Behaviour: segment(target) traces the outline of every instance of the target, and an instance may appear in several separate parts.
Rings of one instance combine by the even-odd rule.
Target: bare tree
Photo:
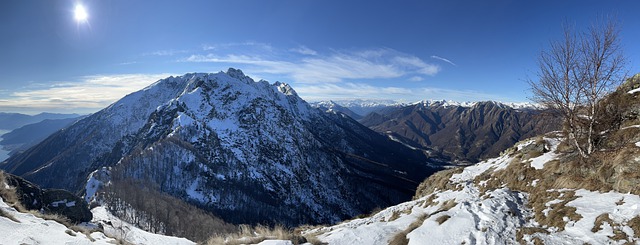
[[[598,122],[599,117],[598,113],[599,101],[616,87],[624,78],[624,70],[625,60],[619,42],[619,30],[616,22],[610,20],[592,25],[586,32],[577,33],[569,25],[565,25],[562,39],[551,41],[549,50],[542,51],[538,60],[538,80],[528,80],[529,84],[533,93],[533,100],[548,108],[558,112],[564,119],[567,136],[582,157],[587,158],[594,150],[596,133],[593,128]]]

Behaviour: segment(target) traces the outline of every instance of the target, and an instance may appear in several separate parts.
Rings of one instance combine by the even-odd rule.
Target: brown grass
[[[21,205],[15,188],[8,187],[6,178],[4,171],[0,170],[0,195],[3,199],[4,202],[15,208],[19,211],[24,211],[24,207]]]
[[[441,215],[443,216],[438,216],[440,217],[436,218],[436,222],[440,225],[445,222],[450,218],[452,217],[448,215]]]
[[[549,231],[545,229],[538,227],[522,227],[516,231],[516,241],[517,241],[521,244],[526,244],[524,237],[526,235],[530,235],[538,233],[549,234]]]
[[[627,222],[627,224],[634,232],[634,237],[636,238],[640,238],[640,216],[636,216]]]
[[[444,170],[438,172],[430,176],[417,187],[416,193],[413,198],[413,200],[426,196],[433,193],[436,190],[455,189],[456,187],[450,181],[450,179],[453,174],[457,174],[462,172],[464,168],[460,167]]]
[[[397,233],[393,236],[393,238],[389,241],[389,245],[407,245],[409,241],[406,236],[411,232],[422,225],[424,222],[430,215],[424,214],[420,216],[404,230]]]
[[[617,223],[610,218],[608,213],[604,213],[595,218],[594,227],[590,230],[595,233],[603,229],[602,226],[605,223],[609,224],[612,227],[614,235],[608,237],[616,241],[623,240],[627,240],[628,238],[626,234],[621,229],[620,224]]]
[[[61,215],[55,214],[45,214],[38,212],[40,211],[33,210],[29,210],[28,213],[30,213],[37,217],[41,218],[45,220],[49,220],[57,222],[66,226],[67,227],[71,227],[73,226],[71,221],[66,217]]]

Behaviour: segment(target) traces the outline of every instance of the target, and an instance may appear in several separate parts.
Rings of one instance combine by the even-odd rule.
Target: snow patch
[[[630,94],[633,94],[639,92],[640,92],[640,88],[636,88],[636,89],[631,90],[626,93]]]
[[[544,138],[546,144],[551,146],[549,151],[538,157],[530,159],[531,163],[530,163],[532,167],[539,170],[539,169],[543,169],[545,164],[546,163],[557,158],[560,155],[555,152],[560,142],[560,139],[554,138]]]

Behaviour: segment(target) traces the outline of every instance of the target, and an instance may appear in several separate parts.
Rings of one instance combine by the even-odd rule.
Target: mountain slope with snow
[[[307,229],[303,234],[316,236],[329,244],[574,244],[640,244],[640,128],[640,94],[628,92],[640,88],[640,76],[635,76],[601,101],[607,120],[618,122],[614,124],[607,123],[597,127],[603,137],[599,138],[599,150],[583,159],[560,132],[553,132],[518,142],[499,156],[462,168],[454,168],[438,172],[421,183],[412,201],[389,207],[368,217],[348,221],[332,226]]]
[[[239,70],[229,69],[230,71],[213,74],[192,74],[164,79],[140,91],[131,94],[108,107],[55,134],[22,154],[11,157],[2,167],[46,187],[60,187],[78,191],[83,189],[90,173],[103,167],[111,168],[111,181],[134,180],[210,211],[231,222],[300,224],[305,223],[332,223],[371,210],[376,207],[391,205],[409,199],[420,181],[433,172],[430,161],[422,152],[409,149],[374,132],[342,114],[324,112],[311,107],[287,84],[262,81],[255,82]]]
[[[402,241],[407,244],[424,244],[425,240],[432,244],[537,244],[541,242],[545,244],[623,244],[640,242],[640,197],[638,192],[628,193],[623,189],[596,188],[580,183],[567,180],[566,169],[562,169],[562,160],[567,156],[557,153],[558,139],[544,137],[521,142],[498,158],[489,159],[472,166],[439,172],[424,181],[414,200],[387,208],[367,218],[357,219],[332,226],[308,230],[305,234],[315,234],[321,240],[330,244],[385,244]],[[640,149],[631,149],[636,159],[640,159]],[[640,163],[636,160],[624,166],[633,166]]]

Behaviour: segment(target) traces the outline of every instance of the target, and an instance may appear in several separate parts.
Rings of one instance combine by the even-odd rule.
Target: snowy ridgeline
[[[521,161],[513,161],[517,154],[508,154],[467,167],[463,170],[451,175],[448,180],[454,187],[443,189],[436,189],[433,193],[411,201],[387,208],[367,218],[351,220],[334,226],[317,228],[305,231],[304,234],[314,234],[321,240],[330,244],[388,244],[392,242],[404,241],[410,244],[486,244],[516,244],[520,243],[533,244],[535,240],[548,244],[614,244],[639,243],[638,225],[640,224],[640,196],[612,191],[604,193],[582,189],[548,189],[547,194],[558,196],[544,203],[542,213],[548,217],[552,211],[560,215],[556,218],[561,220],[559,227],[543,225],[535,221],[535,211],[528,206],[531,193],[515,191],[503,185],[492,188],[487,187],[487,181],[474,181],[476,177],[506,169],[511,164],[520,164],[537,169],[543,169],[547,163],[557,158],[559,154],[553,153],[560,140],[552,138],[544,138],[545,145],[551,150],[539,156]],[[535,144],[532,139],[516,146],[516,153],[530,145]],[[564,206],[569,210],[575,209],[575,214],[559,212]],[[532,187],[536,185],[539,179],[535,179],[524,184]]]
[[[160,235],[147,232],[137,228],[119,219],[108,213],[104,207],[96,207],[92,211],[94,217],[91,223],[84,223],[77,226],[82,230],[87,230],[86,234],[72,230],[68,227],[62,224],[52,220],[47,220],[37,217],[30,213],[22,213],[17,211],[8,205],[0,198],[0,229],[1,233],[0,238],[0,244],[6,245],[15,244],[117,244],[118,239],[133,244],[196,244],[186,239]],[[99,231],[98,226],[103,227],[103,231]]]
[[[405,103],[389,100],[331,100],[329,101],[323,101],[311,102],[310,104],[315,107],[325,107],[330,109],[337,106],[345,107],[353,111],[362,116],[364,116],[370,112],[387,107],[400,107],[417,105],[421,105],[427,107],[448,107],[453,106],[468,107],[472,107],[481,102],[482,101],[467,101],[463,102],[450,100],[423,100],[409,103]],[[541,105],[530,102],[506,102],[492,101],[499,105],[510,107],[514,109],[542,109]],[[634,92],[640,91],[640,89],[638,89]],[[628,92],[632,93],[632,91]]]

